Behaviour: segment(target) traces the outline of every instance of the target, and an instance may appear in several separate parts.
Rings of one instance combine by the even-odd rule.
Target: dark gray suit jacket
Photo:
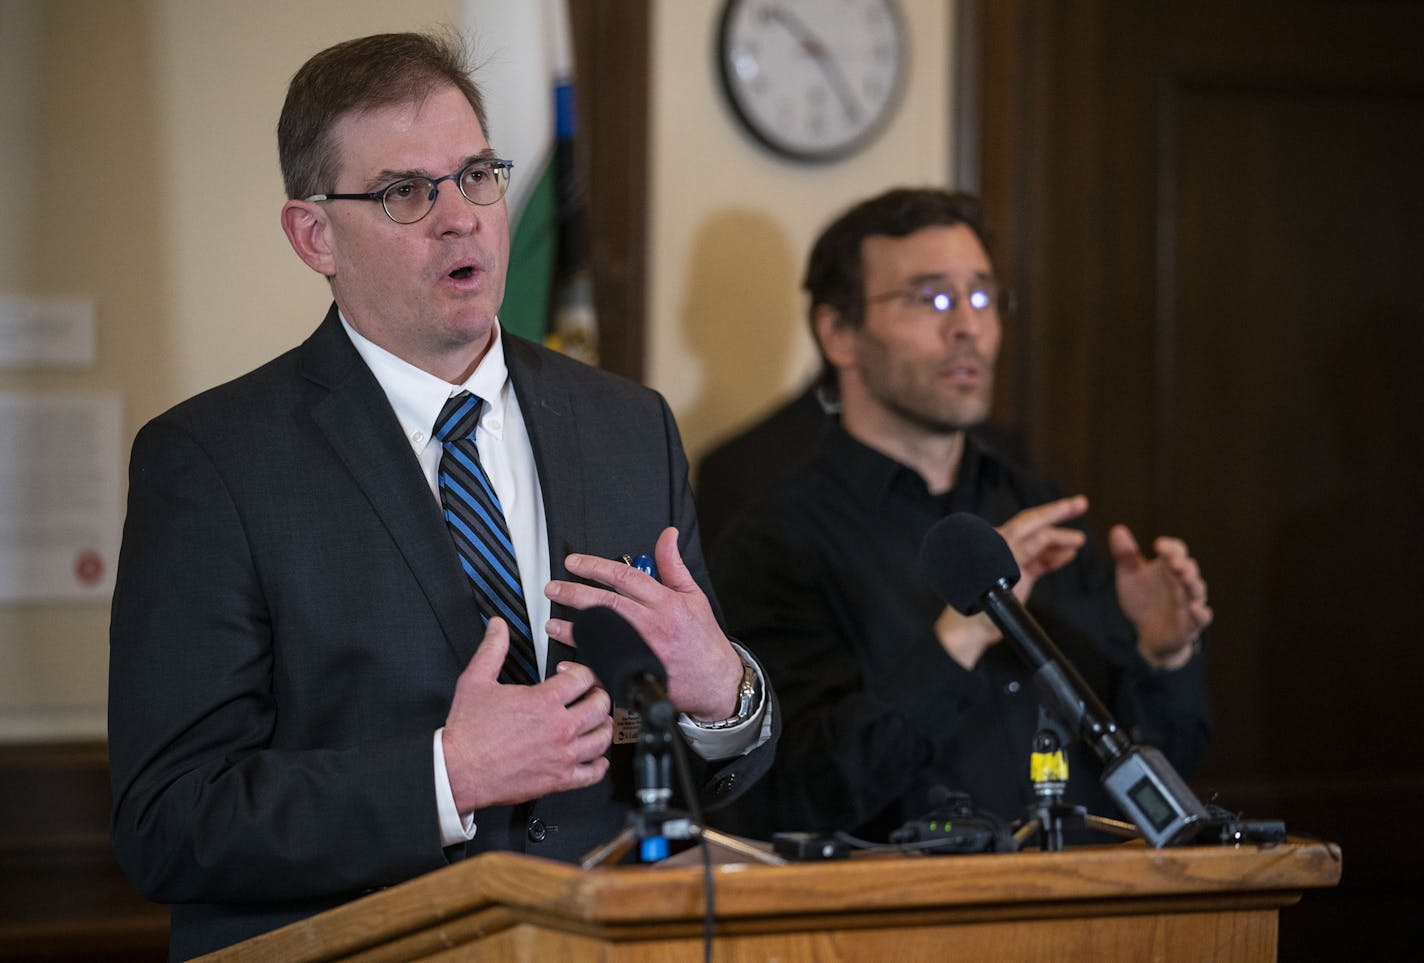
[[[341,328],[334,308],[307,342],[242,378],[199,395],[149,422],[133,442],[128,510],[112,611],[109,748],[114,799],[113,842],[122,866],[145,896],[174,905],[171,955],[178,959],[220,947],[461,859],[465,852],[441,850],[430,740],[445,718],[457,678],[482,638],[481,622],[435,500],[383,391]],[[532,441],[544,497],[553,578],[566,578],[562,559],[572,551],[605,557],[649,552],[663,527],[677,525],[684,559],[710,598],[683,453],[672,414],[657,393],[504,333],[506,362]],[[566,860],[577,858],[622,828],[631,797],[631,763],[616,746],[609,778],[596,787],[476,814],[478,834],[467,850],[510,849]],[[735,797],[770,764],[775,738],[758,750],[701,774],[703,802],[714,807]],[[572,653],[551,641],[550,667]]]

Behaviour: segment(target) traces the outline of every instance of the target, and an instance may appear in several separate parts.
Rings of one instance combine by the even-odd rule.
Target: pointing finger
[[[1021,511],[1008,521],[1004,527],[1021,537],[1043,528],[1056,525],[1081,515],[1087,510],[1088,504],[1087,497],[1080,495],[1073,495],[1038,505]]]

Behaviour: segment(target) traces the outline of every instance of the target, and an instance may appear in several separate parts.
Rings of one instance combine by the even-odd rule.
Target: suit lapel
[[[461,665],[467,664],[482,636],[481,621],[439,509],[384,392],[343,331],[334,305],[322,325],[303,346],[302,368],[304,376],[326,390],[311,405],[311,417],[362,492],[414,574]]]
[[[581,451],[577,417],[568,388],[549,374],[545,360],[529,342],[502,330],[506,364],[529,436],[540,481],[547,528],[551,578],[568,579],[563,559],[581,543],[585,528],[584,473],[587,460]],[[558,662],[572,657],[572,650],[550,639],[549,671]],[[552,614],[558,618],[570,618],[570,612],[556,605]]]

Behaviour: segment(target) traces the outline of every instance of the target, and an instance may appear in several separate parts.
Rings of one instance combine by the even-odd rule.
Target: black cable
[[[686,800],[690,820],[700,833],[704,824],[700,801],[692,778],[684,741],[679,730],[671,741],[674,760],[683,794]],[[715,915],[715,883],[711,861],[709,844],[699,837],[703,869],[705,902],[703,931],[704,963],[711,963]]]
[[[843,831],[836,831],[832,834],[835,839],[854,849],[866,851],[910,853],[939,849],[947,847],[947,839],[930,839],[899,843],[888,842],[879,843],[858,838]]]

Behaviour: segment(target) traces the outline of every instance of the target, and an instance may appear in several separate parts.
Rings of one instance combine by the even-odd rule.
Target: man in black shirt
[[[705,549],[709,554],[727,523],[756,500],[777,487],[806,464],[818,448],[821,436],[836,413],[836,406],[823,387],[815,382],[750,427],[708,450],[698,462],[694,487],[700,534]]]
[[[714,550],[712,572],[732,631],[759,654],[781,698],[785,725],[772,779],[726,825],[755,836],[781,829],[841,829],[881,840],[901,823],[928,811],[931,786],[967,791],[978,807],[1012,819],[1032,801],[1027,764],[1040,713],[1029,673],[984,615],[966,619],[944,605],[931,590],[917,560],[924,533],[949,511],[972,511],[1000,528],[1023,573],[1015,590],[1135,740],[1159,746],[1183,773],[1200,761],[1210,737],[1199,634],[1211,621],[1204,580],[1182,541],[1160,537],[1149,559],[1123,525],[1111,529],[1104,555],[1078,521],[1087,509],[1086,497],[1063,495],[1006,456],[976,431],[988,415],[1000,336],[1000,297],[974,197],[934,190],[896,190],[853,207],[826,230],[812,251],[806,278],[812,328],[841,407],[811,463],[730,524]],[[1074,745],[1068,799],[1103,815],[1117,815],[1098,786],[1096,759]]]

